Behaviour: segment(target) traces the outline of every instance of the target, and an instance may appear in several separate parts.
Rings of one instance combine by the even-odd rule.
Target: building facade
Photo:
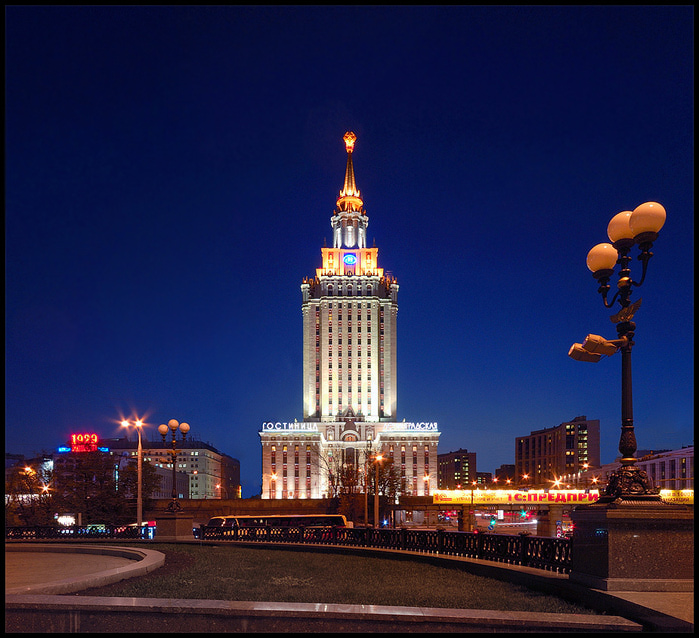
[[[504,464],[495,470],[495,478],[498,482],[500,486],[506,487],[514,483],[514,478],[516,475],[515,464]]]
[[[438,481],[439,489],[455,490],[456,489],[465,489],[475,481],[477,482],[476,456],[476,452],[470,452],[466,449],[458,449],[460,450],[438,454]]]
[[[353,157],[356,136],[349,131],[344,137],[347,160],[344,180],[330,221],[333,239],[332,247],[321,247],[321,264],[314,277],[304,279],[301,285],[303,328],[303,422],[265,422],[260,432],[262,451],[262,498],[320,498],[333,495],[337,485],[335,478],[351,464],[363,475],[376,455],[386,455],[404,480],[406,493],[425,495],[437,488],[437,446],[439,435],[436,423],[408,423],[397,421],[397,280],[378,265],[378,248],[367,246],[368,215],[355,180]]]
[[[679,449],[655,451],[645,450],[639,450],[633,455],[637,458],[636,466],[646,472],[654,487],[664,490],[694,490],[694,448],[692,444]],[[591,468],[583,472],[580,478],[580,486],[605,489],[610,475],[621,466],[618,458],[615,462],[603,465],[597,468]]]
[[[517,437],[515,441],[515,463],[516,483],[526,486],[551,487],[553,482],[565,475],[576,475],[589,467],[598,467],[600,463],[600,439],[599,420],[589,420],[584,416],[579,416],[570,421],[554,427],[531,432],[530,435]]]
[[[668,489],[673,490],[694,489],[694,453],[693,445],[674,450],[670,450],[656,453],[651,452],[639,458],[636,465],[647,473],[653,485],[662,490]]]
[[[177,449],[176,468],[176,487],[178,498],[199,499],[223,499],[240,498],[241,494],[239,461],[221,452],[208,443],[192,440],[185,440],[184,447]],[[172,493],[172,464],[171,445],[160,441],[150,441],[143,439],[143,461],[153,464],[163,479],[159,493],[153,497],[169,498]],[[102,444],[114,456],[135,459],[137,455],[137,442],[124,438],[102,440]]]

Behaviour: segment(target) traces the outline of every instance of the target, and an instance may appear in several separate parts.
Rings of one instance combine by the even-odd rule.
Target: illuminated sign
[[[665,502],[676,504],[692,505],[694,504],[693,495],[693,489],[676,490],[660,489],[660,498]]]
[[[70,435],[70,448],[72,452],[92,452],[97,450],[97,445],[99,438],[97,434],[91,433],[75,433]]]
[[[399,423],[389,423],[373,424],[381,428],[385,432],[438,432],[438,424],[435,422],[403,422]],[[309,422],[262,422],[262,432],[283,432],[287,431],[302,432],[319,432],[318,424]]]
[[[455,504],[494,505],[503,504],[526,505],[553,505],[557,504],[576,505],[593,503],[599,499],[599,490],[534,490],[522,491],[518,490],[477,489],[473,490],[436,490],[433,494],[433,504]],[[663,490],[659,491],[661,499],[665,502],[693,505],[693,490]]]
[[[349,253],[344,256],[343,260],[346,265],[352,265],[356,264],[357,260],[357,258],[355,254]]]
[[[262,427],[262,432],[281,431],[296,431],[317,432],[318,428],[317,423],[295,422],[263,422]]]
[[[507,504],[523,505],[530,504],[544,505],[551,504],[588,504],[597,501],[599,497],[599,490],[531,490],[527,491],[511,490],[436,490],[433,495],[433,504],[473,504],[484,505]]]
[[[383,424],[383,431],[431,431],[435,432],[438,431],[438,424],[435,422],[419,422],[415,423],[411,422],[404,422],[400,423],[387,423]]]

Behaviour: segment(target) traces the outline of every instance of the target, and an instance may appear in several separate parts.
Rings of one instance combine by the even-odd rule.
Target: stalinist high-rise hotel
[[[398,283],[379,266],[378,248],[367,246],[368,215],[355,180],[353,157],[356,136],[349,131],[344,137],[347,160],[344,182],[331,219],[332,247],[321,247],[321,264],[314,277],[304,279],[301,285],[303,325],[303,421],[264,421],[260,434],[262,449],[262,499],[321,498],[335,495],[344,467],[355,466],[363,483],[363,474],[377,455],[390,460],[403,481],[404,493],[412,495],[430,495],[437,487],[437,450],[439,435],[437,423],[397,421],[397,307]]]

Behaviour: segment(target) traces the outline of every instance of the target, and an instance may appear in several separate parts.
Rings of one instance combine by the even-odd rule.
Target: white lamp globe
[[[589,252],[586,259],[587,267],[594,273],[603,270],[612,270],[617,262],[618,256],[617,250],[610,243],[601,243],[593,247]]]
[[[613,243],[623,239],[633,239],[635,235],[630,228],[630,218],[632,214],[632,211],[622,211],[616,215],[610,220],[607,231],[609,239]]]
[[[666,217],[666,212],[663,206],[656,202],[646,202],[635,208],[629,220],[629,225],[634,237],[647,232],[658,233],[665,223]]]

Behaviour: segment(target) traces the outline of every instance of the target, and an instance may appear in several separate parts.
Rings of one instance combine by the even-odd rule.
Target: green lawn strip
[[[498,580],[474,575],[460,569],[432,565],[419,559],[411,560],[275,549],[216,545],[211,546],[155,544],[148,547],[166,554],[165,566],[149,574],[81,593],[85,595],[156,598],[180,598],[240,601],[263,601],[384,605],[591,614],[596,612],[550,595]]]

